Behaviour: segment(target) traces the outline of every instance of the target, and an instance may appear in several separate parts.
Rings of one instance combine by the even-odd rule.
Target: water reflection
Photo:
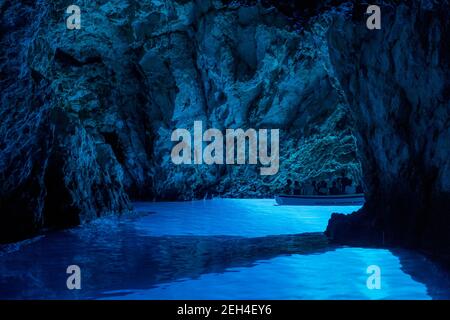
[[[168,236],[164,237],[140,236],[131,229],[124,226],[118,227],[108,222],[108,226],[93,225],[74,231],[68,231],[49,235],[33,243],[26,244],[19,250],[7,253],[12,248],[3,248],[0,266],[0,298],[74,298],[87,297],[98,298],[102,296],[101,292],[127,288],[140,289],[147,289],[157,284],[175,281],[179,279],[196,278],[205,273],[221,273],[232,267],[251,267],[257,260],[266,260],[280,255],[293,254],[309,254],[323,252],[333,249],[321,233],[313,234],[271,236],[255,238],[248,238],[228,236]],[[82,291],[68,291],[65,287],[65,268],[72,264],[78,264],[82,270]]]
[[[450,300],[450,272],[447,270],[440,264],[416,252],[408,250],[398,249],[389,249],[392,254],[399,258],[401,265],[401,270],[412,277],[413,280],[424,284],[427,288],[427,294],[433,299],[441,299]]]
[[[255,222],[252,227],[256,230],[248,231],[236,215],[234,222],[245,236],[217,235],[218,227],[211,228],[210,236],[203,228],[200,235],[188,235],[195,227],[174,229],[171,221],[165,223],[159,207],[154,214],[136,219],[102,219],[82,227],[55,233],[17,244],[0,247],[0,299],[76,299],[80,298],[171,299],[346,299],[422,299],[433,298],[442,299],[450,297],[448,274],[420,254],[404,250],[394,250],[340,247],[330,245],[321,232],[309,233],[254,236],[259,225]],[[368,290],[366,286],[366,267],[376,263],[382,268],[383,288],[379,291]],[[66,289],[66,267],[73,264],[80,265],[82,272],[82,290],[70,291]],[[149,232],[146,227],[153,222],[157,224],[158,232]],[[317,219],[312,214],[306,219],[320,225],[323,218]],[[199,218],[189,224],[208,225]],[[265,231],[267,223],[259,216]],[[216,223],[221,223],[220,214],[216,216]],[[183,215],[184,222],[190,218]],[[232,235],[235,230],[228,229]]]

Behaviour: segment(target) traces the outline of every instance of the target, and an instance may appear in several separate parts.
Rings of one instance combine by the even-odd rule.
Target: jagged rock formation
[[[407,1],[394,5],[384,0],[382,31],[367,31],[363,8],[349,1],[324,1],[328,5],[318,6],[308,2],[291,6],[289,1],[272,2],[278,9],[248,1],[242,3],[214,1],[134,1],[130,0],[90,1],[83,10],[81,30],[66,31],[63,17],[68,1],[1,1],[1,71],[0,179],[0,242],[20,239],[43,229],[74,225],[102,215],[123,213],[131,210],[130,199],[187,199],[203,197],[207,193],[237,196],[259,197],[277,192],[289,176],[297,180],[324,179],[343,171],[358,180],[359,170],[355,149],[361,159],[368,201],[363,210],[350,216],[334,215],[327,230],[329,237],[344,243],[399,244],[423,249],[444,256],[450,253],[450,172],[449,40],[448,1]],[[194,120],[201,120],[209,126],[219,128],[281,128],[280,174],[262,178],[255,166],[175,166],[170,161],[171,133],[174,128],[191,128]],[[355,130],[357,149],[350,129],[353,125]]]
[[[337,241],[348,243],[364,243],[394,245],[405,245],[426,250],[450,261],[450,72],[449,40],[450,22],[449,5],[447,1],[410,1],[401,4],[383,7],[382,30],[370,31],[365,28],[362,16],[349,15],[352,19],[339,14],[330,28],[328,37],[331,59],[340,83],[345,92],[356,120],[356,128],[359,153],[362,159],[364,178],[367,190],[367,203],[361,211],[350,216],[333,215],[326,233]]]
[[[9,241],[23,238],[43,229],[72,226],[102,215],[126,212],[131,209],[123,183],[124,175],[122,167],[117,163],[111,146],[99,140],[98,136],[107,125],[108,119],[117,127],[115,120],[109,118],[108,108],[117,109],[118,104],[108,105],[107,100],[112,98],[106,80],[111,76],[100,57],[90,56],[78,58],[66,53],[63,43],[73,41],[54,24],[57,20],[51,5],[43,1],[27,3],[3,1],[1,5],[2,27],[1,88],[2,92],[0,138],[1,153],[0,160],[0,209],[2,222],[0,226],[0,241]],[[96,91],[83,89],[96,80]],[[87,120],[88,110],[94,110]]]
[[[126,0],[92,1],[84,4],[81,30],[66,31],[64,19],[68,1],[4,1],[0,2],[1,29],[0,84],[1,88],[0,163],[0,241],[12,241],[26,237],[44,229],[71,226],[102,215],[123,213],[131,211],[130,199],[187,199],[203,197],[207,193],[254,197],[268,195],[278,191],[288,177],[299,180],[322,179],[344,172],[358,180],[360,172],[355,149],[361,159],[368,201],[361,211],[350,216],[334,215],[326,232],[335,242],[404,245],[426,250],[448,259],[450,244],[450,206],[449,41],[450,21],[448,1],[383,1],[383,30],[371,32],[365,28],[364,9],[357,1],[325,1],[319,5],[309,1],[262,1],[264,5],[251,1],[140,1]],[[201,120],[209,126],[219,128],[277,127],[281,129],[281,166],[279,175],[262,177],[253,166],[217,166],[179,167],[170,163],[170,132],[176,128],[191,128],[194,120]],[[349,127],[355,128],[358,148]]]
[[[149,107],[152,113],[154,136],[153,158],[158,168],[154,177],[155,192],[158,197],[188,199],[201,197],[207,192],[219,193],[226,196],[255,197],[271,195],[281,187],[289,176],[301,180],[327,178],[343,171],[358,179],[359,166],[356,162],[354,139],[349,130],[351,121],[341,92],[329,72],[330,66],[325,37],[327,21],[319,17],[312,23],[309,31],[299,35],[282,14],[271,8],[265,8],[259,5],[247,6],[233,5],[225,6],[220,2],[202,2],[203,6],[189,2],[172,2],[170,6],[157,6],[150,1],[142,10],[146,13],[136,18],[133,25],[137,43],[142,45],[143,55],[139,63],[146,77],[151,102]],[[250,166],[190,166],[174,166],[168,158],[173,144],[168,137],[174,128],[192,128],[194,120],[202,120],[206,126],[223,130],[227,128],[281,128],[280,173],[273,177],[260,177],[258,168]]]
[[[120,214],[131,210],[130,199],[193,199],[212,193],[238,197],[257,197],[270,195],[280,189],[288,177],[299,180],[326,179],[343,172],[358,180],[360,171],[355,152],[355,142],[350,130],[352,121],[341,89],[332,71],[326,39],[329,17],[320,15],[308,21],[307,27],[300,33],[288,19],[274,8],[253,3],[248,5],[215,1],[139,1],[129,0],[87,1],[82,6],[82,30],[67,30],[64,22],[69,1],[5,1],[0,1],[1,29],[0,41],[2,49],[0,64],[1,79],[0,174],[2,183],[0,187],[0,242],[23,238],[43,229],[71,226],[107,214]],[[174,128],[191,128],[195,120],[201,120],[211,128],[281,128],[281,166],[279,175],[262,178],[255,166],[221,166],[177,167],[170,162],[170,134]]]

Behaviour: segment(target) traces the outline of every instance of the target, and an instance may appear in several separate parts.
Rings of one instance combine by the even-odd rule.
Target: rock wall
[[[0,85],[1,90],[0,159],[0,241],[14,241],[47,229],[71,226],[108,214],[122,214],[132,210],[130,199],[190,199],[212,194],[239,197],[260,197],[279,192],[288,177],[296,180],[329,179],[343,172],[358,180],[361,174],[356,152],[361,160],[367,199],[366,207],[351,216],[333,215],[326,232],[329,237],[341,243],[409,246],[422,249],[448,259],[450,244],[450,199],[449,12],[449,1],[383,1],[382,30],[370,31],[365,27],[365,8],[356,1],[293,2],[289,1],[243,1],[142,1],[124,0],[90,1],[82,6],[82,30],[65,29],[65,11],[70,1],[4,1],[0,3],[1,28]],[[170,160],[170,134],[174,128],[192,128],[194,120],[201,120],[210,128],[281,128],[281,166],[278,175],[262,177],[255,166],[174,166]]]
[[[330,21],[329,16],[320,14],[303,22],[302,31],[275,8],[253,3],[241,4],[225,1],[136,1],[132,0],[86,1],[82,4],[82,30],[67,30],[65,9],[73,3],[65,0],[49,1],[45,0],[23,1],[2,0],[0,4],[1,27],[0,42],[2,49],[0,63],[1,108],[0,141],[0,216],[0,242],[17,240],[43,230],[71,226],[108,214],[123,214],[133,210],[129,199],[191,199],[213,194],[234,197],[260,197],[279,192],[286,180],[332,179],[335,175],[345,173],[357,181],[360,177],[360,167],[357,161],[355,140],[351,132],[352,118],[330,62],[326,34]],[[175,166],[170,162],[171,132],[176,128],[192,128],[194,120],[201,120],[210,128],[280,128],[281,165],[278,175],[261,177],[256,166]]]
[[[358,149],[363,167],[364,179],[367,191],[367,203],[361,211],[350,216],[333,215],[326,233],[337,241],[348,243],[363,243],[393,245],[405,245],[426,250],[450,261],[450,75],[449,37],[450,25],[449,5],[447,1],[410,1],[395,5],[382,7],[382,30],[371,31],[365,28],[364,15],[337,15],[329,30],[328,39],[331,60],[340,83],[345,92],[354,115]]]
[[[143,48],[139,64],[147,80],[154,141],[153,158],[158,167],[154,176],[155,196],[167,199],[179,198],[184,199],[201,198],[207,193],[238,197],[253,197],[270,196],[279,191],[289,177],[302,181],[310,179],[329,179],[337,174],[346,173],[358,180],[360,172],[359,165],[356,161],[355,142],[350,130],[351,119],[341,91],[330,71],[330,64],[325,36],[328,20],[320,16],[310,23],[309,31],[300,34],[285,17],[272,7],[231,5],[225,5],[221,2],[173,2],[171,6],[156,5],[152,1],[143,7],[144,15],[135,18],[133,25],[136,41]],[[226,128],[277,128],[281,129],[280,146],[280,170],[276,176],[261,177],[256,166],[174,166],[168,158],[174,143],[170,141],[170,133],[176,128],[192,129],[194,120],[202,120],[204,125],[222,130]]]
[[[44,229],[72,226],[102,215],[127,212],[131,210],[128,197],[124,188],[124,171],[115,159],[112,147],[95,136],[103,129],[97,125],[93,114],[89,114],[89,121],[85,116],[89,110],[96,109],[95,114],[105,127],[109,116],[107,112],[108,87],[104,80],[109,76],[103,60],[98,56],[76,57],[67,53],[63,44],[73,41],[53,23],[57,21],[53,5],[43,1],[17,2],[2,1],[1,6],[1,45],[2,49],[1,66],[1,89],[0,164],[0,211],[2,222],[0,226],[0,241],[11,241],[26,237]],[[97,83],[96,92],[86,89],[93,81]]]

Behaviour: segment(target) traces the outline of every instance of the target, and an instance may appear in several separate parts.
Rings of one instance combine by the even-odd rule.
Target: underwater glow
[[[136,228],[147,234],[158,235],[193,235],[204,236],[219,235],[249,237],[259,237],[271,235],[299,234],[309,232],[321,232],[326,229],[328,220],[333,212],[351,213],[359,209],[359,206],[339,207],[321,207],[277,206],[273,199],[215,199],[206,201],[176,202],[135,203],[135,210],[143,212],[157,212],[158,214],[148,216],[143,218],[136,224]]]
[[[245,200],[215,199],[210,201],[159,203],[135,203],[139,216],[131,218],[102,218],[78,228],[56,232],[18,243],[0,247],[0,298],[13,299],[41,299],[45,298],[80,299],[255,299],[419,299],[450,297],[448,275],[420,254],[404,250],[393,250],[331,246],[321,233],[333,211],[349,213],[358,207],[303,207],[275,206],[273,200]],[[73,264],[80,266],[82,277],[81,290],[66,290],[66,267]],[[366,285],[367,276],[366,267],[377,264],[381,270],[381,290],[369,290]]]

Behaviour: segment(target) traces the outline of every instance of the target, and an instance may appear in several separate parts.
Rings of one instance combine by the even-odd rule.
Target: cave
[[[228,267],[251,265],[256,260],[294,253],[302,256],[317,252],[331,254],[343,246],[392,250],[407,267],[410,254],[420,254],[446,270],[450,270],[450,151],[449,46],[450,22],[447,1],[378,1],[382,14],[381,30],[371,30],[366,27],[366,4],[351,0],[333,1],[205,1],[170,0],[165,2],[120,0],[92,1],[83,4],[81,29],[64,30],[65,1],[4,1],[0,2],[2,57],[0,61],[1,86],[0,163],[0,242],[6,246],[41,235],[58,242],[59,232],[78,226],[83,230],[99,227],[96,232],[109,239],[99,225],[106,219],[137,217],[157,209],[140,209],[143,201],[178,212],[170,203],[183,203],[186,207],[211,198],[236,199],[245,215],[249,209],[239,200],[251,199],[260,204],[297,186],[303,195],[345,192],[344,180],[364,195],[364,205],[343,213],[336,207],[316,236],[251,234],[250,240],[213,238],[204,240],[202,230],[192,238],[178,235],[171,240],[168,256],[173,257],[183,246],[193,251],[199,243],[207,249],[226,247],[223,259],[213,254],[210,266],[196,250],[200,266],[209,272],[222,271]],[[177,129],[191,130],[198,121],[223,133],[229,129],[279,130],[279,169],[274,174],[262,175],[254,164],[174,162],[170,153],[175,144],[170,135]],[[142,261],[165,268],[165,263],[137,255]],[[169,241],[161,236],[149,239],[152,245],[163,245]],[[193,267],[180,273],[189,277],[199,276]],[[235,262],[231,257],[233,253],[244,255]],[[235,242],[252,248],[236,248]],[[323,192],[315,185],[326,184]],[[416,279],[424,277],[410,270]]]

